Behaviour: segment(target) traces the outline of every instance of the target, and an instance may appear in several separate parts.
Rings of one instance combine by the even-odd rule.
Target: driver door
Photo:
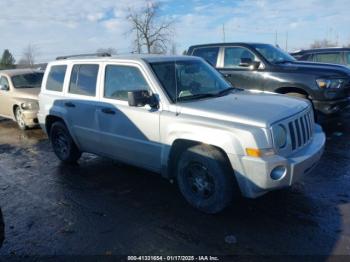
[[[0,77],[0,86],[2,87],[7,86],[8,88],[8,90],[2,89],[0,89],[0,115],[6,117],[13,117],[12,107],[11,96],[11,92],[9,82],[6,76],[2,75]]]
[[[251,59],[252,61],[261,62],[252,51],[244,47],[236,46],[232,46],[230,47],[223,47],[222,54],[223,58],[219,70],[225,77],[234,87],[248,89],[254,89],[263,90],[263,79],[262,75],[260,71],[263,67],[261,63],[258,69],[252,69],[249,67],[241,65],[241,61],[247,59]]]

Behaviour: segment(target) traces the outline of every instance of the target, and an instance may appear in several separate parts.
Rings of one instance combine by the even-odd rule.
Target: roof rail
[[[104,53],[98,53],[84,54],[72,55],[64,56],[60,56],[55,59],[57,60],[63,60],[71,58],[88,57],[111,57],[111,54],[106,52],[102,52]]]

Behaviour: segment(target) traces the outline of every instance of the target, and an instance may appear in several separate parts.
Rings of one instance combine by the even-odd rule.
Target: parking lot
[[[0,203],[5,222],[5,240],[0,255],[112,255],[116,254],[133,255],[184,255],[188,254],[233,255],[315,255],[350,254],[350,113],[341,120],[334,120],[323,124],[327,135],[327,144],[325,153],[318,167],[305,179],[291,188],[270,193],[256,200],[242,199],[236,202],[228,209],[217,215],[205,215],[190,207],[182,198],[176,186],[156,175],[143,170],[91,155],[84,155],[77,166],[63,166],[54,155],[46,137],[40,129],[21,132],[11,120],[0,120]]]

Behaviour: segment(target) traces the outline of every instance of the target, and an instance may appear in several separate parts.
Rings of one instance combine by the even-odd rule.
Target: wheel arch
[[[287,86],[285,87],[279,87],[274,90],[274,92],[281,94],[294,93],[299,93],[305,95],[306,95],[309,99],[310,95],[306,90],[305,92],[305,89],[298,87]]]

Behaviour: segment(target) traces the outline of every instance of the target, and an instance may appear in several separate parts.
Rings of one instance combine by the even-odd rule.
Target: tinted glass
[[[15,88],[36,88],[41,86],[42,79],[43,77],[43,73],[38,73],[40,72],[36,73],[31,73],[13,76],[11,79],[12,79],[12,82]]]
[[[315,61],[318,62],[327,63],[331,63],[340,64],[341,62],[341,54],[339,53],[333,52],[335,53],[329,53],[315,54]]]
[[[52,66],[49,73],[47,80],[46,87],[47,90],[56,91],[62,91],[63,87],[64,80],[67,66],[65,65],[61,65],[57,66]]]
[[[347,65],[350,66],[350,52],[346,52],[345,54],[346,60]]]
[[[69,92],[73,94],[76,94],[90,96],[95,96],[96,94],[96,85],[99,66],[98,65],[90,64],[85,64],[81,65],[74,65],[72,71],[69,88]]]
[[[138,68],[130,66],[109,65],[106,67],[105,78],[105,82],[104,97],[109,98],[121,100],[128,100],[128,91],[143,90],[149,90],[148,85],[142,74]]]
[[[206,48],[198,48],[194,50],[193,55],[196,56],[200,57],[204,59],[214,66],[216,66],[218,54],[219,52],[219,47],[210,47]]]
[[[253,60],[251,61],[256,61],[257,59],[254,54],[249,51],[248,49],[240,47],[232,47],[230,48],[225,48],[224,63],[224,67],[227,68],[233,68],[240,67],[239,65],[241,61],[242,58],[249,59]]]
[[[9,87],[9,83],[6,77],[2,76],[0,78],[0,84],[1,86],[5,86]]]
[[[267,60],[271,63],[280,63],[296,61],[296,59],[281,49],[271,45],[267,44],[252,44],[253,47]]]
[[[172,101],[176,102],[181,100],[198,98],[202,95],[217,95],[219,92],[228,88],[232,88],[230,84],[222,77],[223,76],[206,63],[199,61],[177,61],[154,63],[150,64],[160,82]]]

